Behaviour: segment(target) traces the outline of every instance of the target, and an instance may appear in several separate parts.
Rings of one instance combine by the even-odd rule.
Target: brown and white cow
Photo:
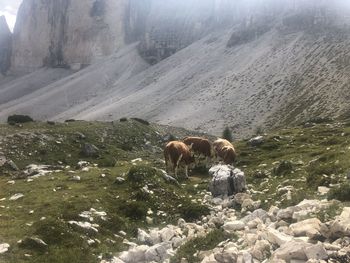
[[[165,146],[164,153],[166,167],[167,169],[170,162],[170,166],[171,164],[174,170],[175,176],[176,178],[177,176],[177,172],[180,165],[181,164],[185,165],[186,178],[188,178],[188,166],[195,161],[190,149],[191,148],[184,143],[179,141],[173,141],[171,142],[170,142]]]
[[[235,160],[237,155],[233,145],[228,140],[222,139],[218,139],[213,143],[213,147],[215,152],[216,157],[219,157],[223,160],[225,164],[233,164],[233,163]]]
[[[191,146],[192,151],[196,154],[204,156],[206,159],[206,161],[212,157],[212,146],[209,140],[201,137],[186,137],[183,141],[186,145]]]

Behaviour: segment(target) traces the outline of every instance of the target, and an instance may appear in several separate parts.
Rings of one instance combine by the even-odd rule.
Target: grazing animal
[[[170,142],[165,146],[164,153],[166,167],[168,168],[169,162],[173,167],[176,178],[177,176],[177,171],[181,163],[185,165],[186,178],[188,178],[188,166],[195,161],[193,156],[191,152],[191,148],[184,143],[182,142],[177,141],[173,141],[171,142]]]
[[[220,157],[224,162],[226,164],[233,164],[233,163],[235,160],[237,155],[235,150],[232,144],[228,141],[224,139],[218,139],[213,143],[213,147],[215,152],[216,157]]]
[[[212,157],[212,146],[209,140],[199,137],[186,137],[183,141],[186,145],[191,146],[193,152],[197,154],[202,155],[207,159]]]

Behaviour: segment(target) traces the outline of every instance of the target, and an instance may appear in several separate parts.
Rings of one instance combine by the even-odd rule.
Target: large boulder
[[[246,181],[244,173],[240,170],[233,167],[229,165],[216,165],[209,170],[209,174],[213,177],[209,185],[209,189],[213,196],[229,196],[245,191],[246,187]]]

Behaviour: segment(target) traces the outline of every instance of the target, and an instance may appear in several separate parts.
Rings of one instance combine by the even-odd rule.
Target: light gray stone
[[[318,219],[316,218],[312,218],[296,223],[290,225],[290,229],[292,230],[294,236],[306,236],[312,239],[322,236],[321,233],[322,222]]]
[[[342,212],[340,216],[337,216],[330,228],[330,233],[332,237],[337,238],[337,237],[350,236],[350,207],[345,207]]]
[[[163,261],[169,258],[173,255],[172,247],[170,243],[168,242],[162,242],[164,243],[157,244],[147,249],[147,250],[145,253],[145,260],[148,262],[153,262],[151,261],[160,262],[165,262]]]
[[[318,244],[310,246],[305,248],[305,253],[308,259],[324,260],[328,259],[328,255],[326,250],[323,244],[322,243],[318,243]]]
[[[244,229],[246,224],[244,222],[237,220],[238,221],[227,222],[223,225],[223,229],[228,233],[232,234],[237,231],[242,230]]]
[[[302,260],[306,262],[308,258],[307,257],[305,251],[306,248],[311,246],[312,245],[305,242],[291,241],[283,244],[274,253],[273,252],[272,259],[281,259],[287,261],[285,262],[289,262],[292,260]]]
[[[228,196],[245,191],[246,187],[246,182],[244,173],[240,169],[235,169],[231,166],[227,165],[216,165],[209,170],[209,174],[213,177],[209,185],[209,189],[213,196]]]
[[[123,260],[126,263],[134,263],[145,262],[146,258],[145,254],[146,252],[149,248],[149,246],[145,245],[140,245],[142,246],[138,246],[130,250],[123,252],[119,255],[119,259]]]
[[[277,230],[270,227],[267,227],[263,233],[262,234],[265,238],[267,240],[271,243],[275,245],[281,246],[292,241],[293,237],[280,232]]]

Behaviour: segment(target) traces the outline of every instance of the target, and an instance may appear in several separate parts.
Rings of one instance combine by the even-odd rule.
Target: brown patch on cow
[[[212,155],[212,146],[209,140],[206,139],[201,137],[188,137],[183,140],[183,141],[186,145],[191,146],[192,151],[197,154],[202,155],[205,157],[209,157],[209,159]]]

